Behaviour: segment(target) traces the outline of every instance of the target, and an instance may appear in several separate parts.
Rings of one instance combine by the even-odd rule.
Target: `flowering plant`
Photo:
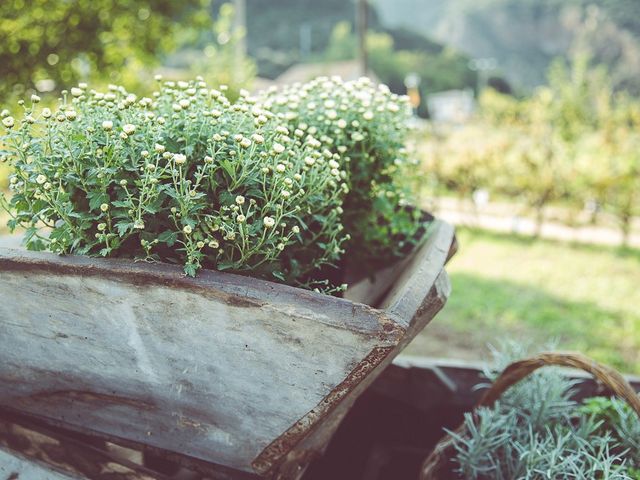
[[[54,252],[127,257],[184,263],[184,272],[193,276],[202,267],[234,271],[251,271],[255,275],[299,285],[308,285],[314,271],[338,258],[347,235],[342,227],[343,197],[348,191],[343,171],[335,165],[340,156],[323,149],[315,134],[294,135],[284,123],[244,92],[236,103],[231,104],[221,90],[209,89],[201,79],[191,82],[161,82],[151,98],[140,98],[114,85],[106,92],[90,91],[84,83],[64,93],[56,109],[38,108],[39,97],[33,95],[29,104],[21,103],[25,114],[19,122],[6,111],[1,113],[6,134],[0,138],[3,159],[15,168],[10,180],[12,197],[1,201],[12,216],[8,226],[26,228],[26,247],[36,250],[48,249]]]
[[[392,94],[384,84],[376,86],[367,78],[346,82],[337,77],[320,77],[305,84],[296,84],[280,89],[272,88],[261,97],[262,104],[287,123],[294,136],[315,135],[326,145],[327,150],[341,157],[343,164],[334,161],[329,165],[335,168],[344,168],[350,191],[344,202],[344,225],[352,235],[349,251],[367,263],[372,259],[387,260],[405,255],[413,245],[417,231],[422,227],[420,211],[407,207],[404,177],[409,163],[405,146],[411,110],[407,98]]]

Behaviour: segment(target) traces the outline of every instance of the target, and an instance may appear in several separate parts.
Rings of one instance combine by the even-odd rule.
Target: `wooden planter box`
[[[0,247],[0,404],[52,424],[126,444],[176,454],[192,466],[215,472],[222,478],[298,478],[310,460],[320,453],[357,397],[443,306],[451,289],[443,266],[456,248],[453,227],[435,220],[426,241],[406,260],[381,272],[374,280],[354,285],[342,299],[243,276],[203,270],[196,279],[183,277],[179,266],[45,254]]]

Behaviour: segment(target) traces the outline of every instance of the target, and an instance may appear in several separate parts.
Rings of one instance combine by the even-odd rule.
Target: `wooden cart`
[[[248,277],[209,271],[187,279],[176,266],[50,255],[0,247],[0,404],[5,412],[90,438],[117,443],[170,459],[215,478],[300,478],[310,462],[321,454],[352,404],[443,306],[451,290],[444,266],[456,248],[453,227],[435,220],[421,244],[407,259],[355,284],[346,293],[346,298],[337,298]]]

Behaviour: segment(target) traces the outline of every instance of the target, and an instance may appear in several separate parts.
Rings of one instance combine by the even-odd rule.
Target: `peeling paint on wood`
[[[444,267],[454,241],[453,228],[439,221],[427,242],[410,258],[402,272],[393,271],[377,285],[381,292],[389,290],[376,307],[356,302],[368,296],[362,288],[349,301],[243,276],[205,270],[195,279],[184,277],[177,266],[49,255],[0,248],[0,403],[87,433],[143,444],[245,472],[280,479],[279,472],[303,470],[305,459],[321,451],[353,401],[443,306],[450,290]]]

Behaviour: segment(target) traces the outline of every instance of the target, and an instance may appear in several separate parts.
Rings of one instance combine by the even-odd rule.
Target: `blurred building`
[[[475,103],[473,90],[469,89],[463,90],[450,90],[427,95],[426,99],[429,116],[433,122],[443,123],[458,124],[467,122],[471,117],[475,109]]]

